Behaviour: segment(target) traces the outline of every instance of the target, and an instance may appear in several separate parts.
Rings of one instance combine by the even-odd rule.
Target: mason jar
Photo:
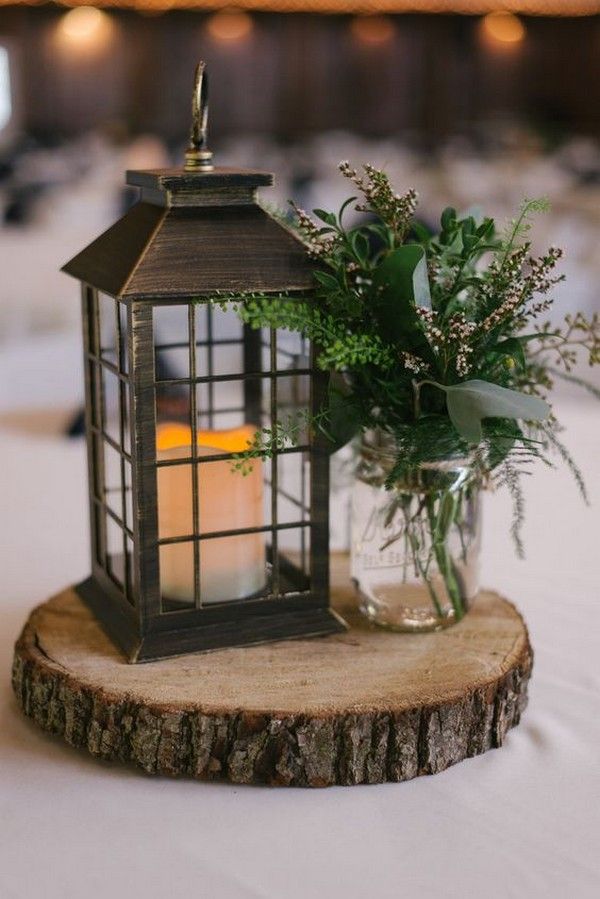
[[[352,499],[351,548],[351,576],[358,590],[360,611],[375,624],[394,630],[414,632],[438,630],[459,621],[466,613],[476,596],[479,588],[479,565],[481,532],[480,487],[469,458],[451,458],[423,463],[403,473],[402,478],[390,478],[398,455],[391,436],[375,432],[363,436]]]

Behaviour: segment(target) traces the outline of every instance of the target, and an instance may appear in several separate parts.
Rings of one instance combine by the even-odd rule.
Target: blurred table
[[[218,899],[398,898],[441,899],[533,897],[590,899],[600,893],[600,863],[597,846],[600,829],[600,674],[598,638],[600,633],[600,406],[563,399],[559,411],[568,428],[567,439],[586,477],[594,505],[585,509],[567,472],[542,469],[527,484],[526,563],[515,560],[508,535],[510,511],[506,496],[487,497],[484,524],[484,582],[517,601],[528,622],[536,655],[529,707],[520,726],[509,734],[505,748],[465,762],[437,776],[396,785],[308,790],[269,789],[151,779],[133,770],[102,764],[41,733],[18,712],[8,683],[13,644],[30,607],[88,573],[84,450],[82,443],[23,428],[26,417],[5,419],[0,435],[2,618],[0,696],[4,712],[0,740],[0,813],[4,831],[0,847],[0,895],[5,899],[70,899],[135,896],[156,899],[196,896]]]

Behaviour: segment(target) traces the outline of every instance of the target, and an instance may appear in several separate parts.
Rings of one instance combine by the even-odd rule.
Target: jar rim
[[[396,461],[398,455],[397,450],[397,444],[394,437],[389,432],[377,431],[363,433],[360,444],[360,455],[368,461],[392,464]],[[415,471],[422,470],[450,470],[455,467],[467,467],[473,464],[474,460],[473,454],[456,453],[442,456],[436,459],[432,459],[416,463],[412,467]],[[385,442],[374,443],[369,441],[369,433],[380,439],[384,438]]]

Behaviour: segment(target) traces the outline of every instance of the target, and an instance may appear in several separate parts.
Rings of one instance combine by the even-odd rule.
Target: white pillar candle
[[[263,526],[263,466],[261,460],[253,460],[251,472],[245,476],[233,470],[229,460],[207,461],[198,464],[199,527],[201,533],[215,532]],[[200,540],[200,596],[202,604],[234,600],[249,596],[263,589],[266,583],[265,536],[265,532]],[[193,534],[192,464],[158,467],[158,518],[160,539]],[[160,578],[162,595],[170,599],[194,602],[193,542],[165,544],[160,552]],[[239,452],[248,447],[256,430],[248,425],[233,431],[198,431],[198,455],[206,458],[226,452]],[[191,457],[191,430],[184,425],[166,424],[158,427],[157,452],[159,461]]]

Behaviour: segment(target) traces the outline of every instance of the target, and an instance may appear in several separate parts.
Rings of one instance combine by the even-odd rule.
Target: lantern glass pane
[[[193,465],[189,463],[164,466],[159,466],[157,470],[158,512],[158,533],[159,539],[166,539],[184,536],[190,536],[194,533],[193,514],[193,490],[192,477]],[[188,444],[164,450],[159,450],[159,459],[175,461],[179,458],[190,458],[192,447]]]
[[[250,533],[241,535],[210,539],[200,540],[200,596],[202,605],[207,606],[215,603],[256,598],[267,593],[267,582],[268,578],[266,561],[265,538],[264,533]]]
[[[196,317],[195,329],[196,343],[196,377],[203,378],[224,375],[241,375],[244,371],[243,325],[233,308],[224,309],[211,303],[197,304],[195,311]]]
[[[213,348],[213,358],[212,362],[213,374],[217,376],[222,375],[231,375],[244,373],[244,359],[243,344],[241,338],[236,341],[218,343]],[[200,368],[198,375],[202,373]]]
[[[122,520],[123,512],[121,481],[121,456],[114,448],[105,442],[104,447],[104,492],[106,505]]]
[[[99,291],[98,297],[99,333],[99,341],[100,357],[116,367],[118,363],[117,326],[116,318],[118,302],[113,298]]]
[[[210,429],[214,427],[214,415],[213,411],[214,405],[214,384],[205,383],[201,383],[194,386],[196,398],[196,412],[198,424],[198,428],[202,430]]]
[[[244,397],[244,381],[240,380],[216,381],[212,386],[212,390],[207,397],[206,391],[199,390],[199,399],[203,394],[207,401],[205,406],[198,402],[198,412],[201,417],[201,421],[216,430],[235,428],[248,424],[259,425],[255,422],[246,422],[246,417]],[[200,388],[207,385],[199,385]]]
[[[207,304],[206,309],[209,320],[206,331],[210,331],[210,337],[213,341],[226,340],[241,340],[243,335],[243,327],[242,323],[234,310],[229,308],[225,309],[213,303]]]
[[[125,587],[126,599],[133,605],[135,605],[135,596],[133,578],[133,566],[134,544],[130,537],[127,537],[125,543]]]
[[[100,366],[93,361],[88,362],[88,369],[90,388],[90,395],[89,399],[90,407],[90,417],[92,425],[97,429],[101,429],[102,425],[101,420],[101,405],[99,399],[99,390]]]
[[[159,549],[159,557],[161,602],[162,612],[175,612],[195,608],[194,589],[194,545],[192,541],[161,545]]]
[[[118,325],[119,333],[119,368],[122,373],[127,374],[129,369],[128,323],[127,307],[122,303],[117,303],[119,319]]]
[[[310,363],[308,345],[306,340],[299,333],[284,331],[279,331],[277,337],[277,366],[278,370],[293,370],[301,368],[308,368]]]
[[[200,448],[203,455],[198,465],[198,499],[199,517],[197,533],[201,535],[214,534],[231,531],[247,531],[265,528],[270,522],[270,509],[265,507],[265,480],[268,474],[266,470],[267,462],[256,458],[246,465],[242,473],[234,468],[235,460],[224,458],[220,450],[209,448]]]
[[[189,303],[179,304],[154,306],[153,311],[154,337],[155,347],[168,346],[174,344],[187,346],[189,341],[188,324],[188,315]]]
[[[131,431],[130,408],[130,389],[128,384],[121,380],[119,387],[120,391],[120,414],[122,417],[122,433],[121,446],[125,453],[131,454]]]
[[[155,357],[156,375],[156,380],[159,382],[164,381],[169,382],[189,379],[189,351],[187,346],[183,347],[178,347],[168,346],[166,347],[156,347]]]
[[[122,528],[119,525],[109,514],[106,518],[107,558],[106,562],[107,572],[113,581],[123,590],[125,583],[124,537]]]
[[[290,429],[290,433],[294,435],[295,443],[304,444],[308,439],[308,431],[307,427],[309,416],[311,378],[307,375],[286,375],[277,378],[277,416],[280,423]]]
[[[102,369],[102,387],[103,427],[104,431],[116,444],[120,445],[121,441],[120,432],[120,403],[119,380],[116,374],[112,371],[103,366]]]
[[[281,588],[282,593],[288,592],[305,591],[310,588],[310,528],[306,526],[297,528],[281,529],[278,533],[278,545]]]
[[[125,524],[132,532],[134,527],[133,516],[132,474],[132,468],[131,463],[127,460],[123,458],[123,475]]]
[[[188,304],[179,304],[172,306],[159,306],[154,308],[154,335],[156,380],[168,382],[190,378],[190,364],[188,318]]]
[[[173,384],[157,383],[155,395],[156,408],[157,446],[158,451],[167,443],[172,443],[172,437],[169,437],[169,430],[171,426],[186,426],[191,429],[190,410],[190,385],[186,383],[177,383]],[[187,445],[191,444],[191,438],[188,433]]]
[[[306,489],[307,484],[308,454],[303,452],[291,452],[279,456],[278,463],[277,518],[279,524],[307,521],[309,516],[309,495]]]
[[[273,513],[277,514],[277,509],[273,509],[272,494],[272,471],[273,465],[271,459],[265,458],[250,462],[253,469],[260,466],[263,484],[263,522],[265,526],[270,526],[273,521]],[[268,533],[266,537],[270,540]]]
[[[104,486],[103,469],[103,443],[101,437],[93,433],[91,442],[92,462],[93,473],[92,488],[94,497],[101,501],[103,495]]]
[[[93,528],[95,537],[92,549],[94,560],[100,567],[104,567],[104,543],[103,530],[105,522],[105,514],[104,509],[100,505],[94,504],[93,509]]]
[[[311,395],[308,348],[297,335],[245,329],[232,309],[226,311],[206,303],[154,308],[154,330],[156,369],[157,479],[157,514],[161,601],[163,613],[261,597],[275,597],[307,590],[309,573],[310,467],[308,421]],[[240,472],[238,454],[254,440],[256,432],[269,448],[269,457],[245,460]],[[162,356],[167,368],[157,363]]]

